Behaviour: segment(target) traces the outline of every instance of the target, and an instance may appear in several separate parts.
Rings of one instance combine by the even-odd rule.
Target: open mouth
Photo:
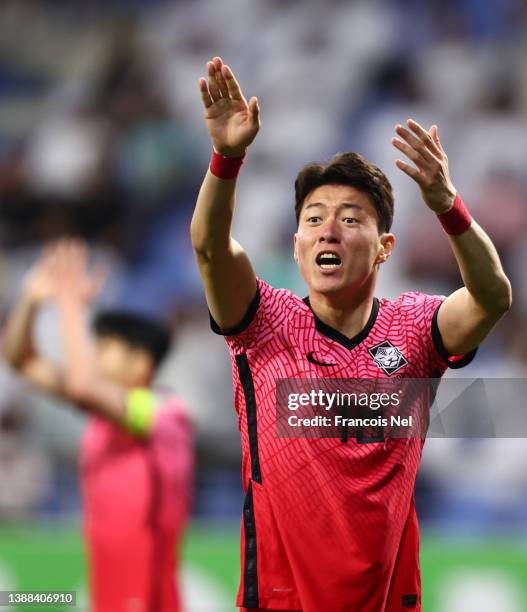
[[[327,251],[329,252],[323,252],[318,255],[316,259],[316,262],[319,267],[324,270],[331,270],[339,268],[343,264],[340,256],[335,253]]]

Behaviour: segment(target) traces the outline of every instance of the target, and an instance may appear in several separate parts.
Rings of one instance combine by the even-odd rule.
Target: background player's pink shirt
[[[115,425],[101,418],[91,418],[83,440],[81,458],[81,480],[84,505],[84,526],[87,543],[93,612],[176,612],[181,609],[175,579],[179,540],[188,516],[193,472],[193,436],[186,410],[180,401],[172,395],[156,392],[158,403],[153,431],[147,439],[134,437]]]
[[[235,329],[224,331],[232,360],[236,409],[238,413],[243,455],[242,474],[246,494],[242,526],[242,577],[237,602],[239,606],[276,609],[301,609],[306,612],[359,610],[365,612],[420,610],[420,585],[417,523],[412,495],[423,443],[421,439],[391,439],[365,444],[352,439],[344,443],[338,439],[283,439],[276,436],[275,392],[277,378],[385,378],[392,376],[411,378],[439,377],[446,370],[448,358],[434,319],[443,298],[414,292],[402,294],[397,300],[375,300],[369,320],[362,332],[350,340],[318,319],[307,302],[285,290],[277,290],[258,279],[258,293],[243,322]],[[405,356],[391,367],[382,367],[373,355],[378,344]]]

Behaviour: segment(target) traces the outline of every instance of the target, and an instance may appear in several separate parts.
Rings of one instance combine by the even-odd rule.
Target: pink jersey
[[[232,359],[236,409],[238,413],[243,455],[242,473],[245,496],[242,525],[242,573],[237,604],[242,607],[310,612],[370,612],[420,610],[420,583],[417,522],[413,492],[423,443],[421,439],[390,439],[365,443],[331,438],[290,439],[277,437],[275,403],[277,378],[428,378],[442,376],[449,358],[444,349],[435,320],[442,298],[413,292],[402,294],[397,300],[375,299],[370,317],[363,331],[353,338],[347,338],[318,319],[306,301],[285,290],[277,290],[258,279],[258,293],[239,327],[224,332]]]
[[[159,399],[153,431],[147,439],[134,437],[112,423],[97,417],[91,419],[83,440],[81,459],[81,479],[85,513],[84,527],[87,543],[93,612],[177,612],[181,610],[176,583],[177,558],[179,541],[188,516],[193,466],[193,435],[184,407],[177,398],[156,393]]]

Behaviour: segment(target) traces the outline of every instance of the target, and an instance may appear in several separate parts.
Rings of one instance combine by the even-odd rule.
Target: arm
[[[248,257],[242,247],[230,236],[235,205],[236,178],[229,179],[217,178],[209,168],[200,190],[191,224],[191,240],[204,286],[208,307],[216,323],[223,329],[233,327],[241,321],[256,293],[256,278]],[[208,80],[200,79],[200,90],[205,112],[205,120],[214,150],[225,157],[237,158],[242,156],[257,134],[259,127],[259,110],[256,98],[247,103],[230,68],[222,63],[221,58],[216,58],[207,64]]]
[[[31,270],[24,284],[21,298],[11,312],[7,322],[3,340],[2,350],[7,363],[16,370],[29,382],[48,392],[55,393],[60,387],[60,371],[52,361],[38,353],[34,346],[32,336],[34,322],[41,304],[50,298],[52,291],[52,286],[48,272],[50,251],[48,248],[44,255]]]
[[[3,349],[6,360],[13,368],[18,369],[27,361],[35,356],[35,350],[32,338],[32,329],[38,306],[25,292],[10,314],[3,341]]]
[[[477,347],[501,317],[510,307],[512,298],[510,282],[504,272],[497,252],[490,238],[473,219],[469,227],[458,235],[448,235],[450,244],[459,267],[464,286],[448,296],[439,309],[437,322],[445,348],[450,354],[457,355],[466,353]],[[441,215],[451,210],[456,198],[456,191],[449,177],[448,160],[439,139],[436,125],[427,132],[416,121],[408,120],[410,131],[401,126],[396,126],[396,131],[402,140],[394,138],[391,143],[417,165],[417,169],[401,160],[396,161],[397,166],[417,182],[425,202],[434,213]]]
[[[101,283],[97,277],[88,275],[85,268],[86,255],[81,245],[72,241],[63,241],[52,247],[48,248],[29,274],[20,303],[16,306],[8,322],[3,349],[7,360],[29,383],[82,409],[97,413],[114,422],[124,425],[126,421],[126,391],[120,387],[100,378],[96,374],[91,342],[85,329],[87,304],[95,295]],[[65,366],[61,368],[35,350],[31,340],[31,331],[35,317],[41,304],[48,300],[54,300],[58,308],[65,356]]]
[[[124,427],[126,423],[126,389],[98,375],[93,344],[87,330],[87,307],[97,294],[102,283],[101,275],[90,273],[87,268],[87,251],[80,242],[72,240],[63,240],[55,246],[50,268],[55,284],[52,298],[58,309],[64,357],[64,367],[61,374],[62,384],[58,394],[80,408],[100,415]]]

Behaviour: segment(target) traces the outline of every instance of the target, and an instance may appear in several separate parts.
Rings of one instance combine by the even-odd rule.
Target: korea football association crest
[[[403,353],[388,340],[386,340],[368,349],[368,351],[379,368],[385,372],[389,377],[409,363],[403,354]]]

